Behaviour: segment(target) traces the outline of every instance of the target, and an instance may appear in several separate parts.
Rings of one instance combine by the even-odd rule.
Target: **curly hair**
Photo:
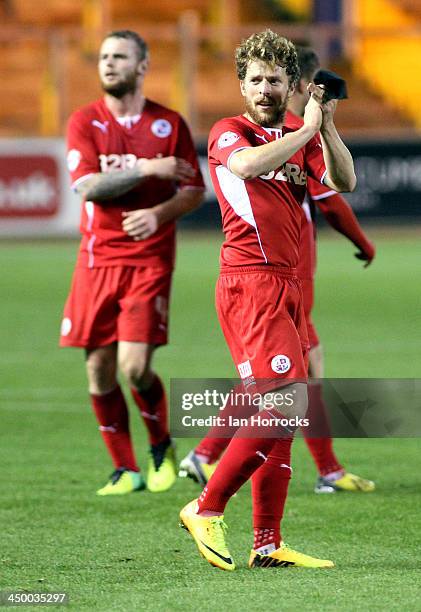
[[[292,42],[269,29],[252,35],[247,39],[243,40],[236,50],[235,55],[237,75],[240,80],[244,80],[247,70],[248,64],[253,61],[260,60],[273,66],[278,65],[284,67],[289,78],[289,82],[291,86],[296,84],[299,79],[300,74],[295,47]]]

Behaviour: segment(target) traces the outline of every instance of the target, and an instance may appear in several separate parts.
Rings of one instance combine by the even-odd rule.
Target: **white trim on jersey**
[[[84,206],[88,221],[87,222],[87,228],[86,226],[87,231],[92,232],[93,223],[94,219],[94,215],[95,211],[94,204],[92,201],[85,201]]]
[[[325,193],[313,196],[311,196],[311,199],[315,201],[317,201],[323,199],[324,199],[333,195],[335,195],[338,193],[334,190],[330,190],[326,192]]]
[[[323,184],[324,184],[324,180],[327,174],[327,169],[326,169],[323,174],[320,180],[320,183]]]
[[[302,204],[302,208],[304,212],[306,218],[309,223],[312,223],[313,221],[311,214],[311,211],[309,203],[307,199],[305,199]]]
[[[93,249],[96,238],[96,234],[92,234],[88,241],[87,247],[88,255],[88,268],[93,268],[94,266],[94,256]]]
[[[268,134],[272,136],[274,134],[276,138],[276,140],[280,139],[283,137],[282,128],[269,128],[263,127],[263,128]]]
[[[131,129],[134,125],[138,123],[141,118],[141,113],[140,115],[139,113],[132,116],[128,116],[116,117],[116,119],[119,124],[127,129]]]
[[[227,160],[227,165],[226,163],[228,170],[229,168],[230,161],[233,155],[238,152],[245,149],[251,148],[253,147],[249,147],[243,146],[244,147],[240,147],[231,152]]]
[[[216,174],[221,191],[227,201],[237,215],[250,225],[255,228],[259,244],[265,263],[269,263],[262,246],[260,236],[254,216],[250,199],[245,185],[245,181],[234,174],[225,166],[221,165],[216,168]]]
[[[73,182],[71,186],[72,190],[76,190],[76,186],[77,188],[78,186],[89,178],[93,176],[94,176],[95,173],[90,173],[81,177],[80,177]]]
[[[88,232],[92,232],[95,210],[94,203],[91,201],[86,201],[84,205],[85,210],[87,217],[87,223],[86,228]],[[94,256],[93,247],[96,239],[96,235],[92,234],[89,239],[87,244],[88,260],[88,268],[92,268],[94,265]]]

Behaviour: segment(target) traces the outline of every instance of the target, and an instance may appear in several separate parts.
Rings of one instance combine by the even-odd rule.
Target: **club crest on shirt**
[[[280,354],[273,357],[271,361],[271,367],[274,372],[278,374],[283,374],[289,371],[291,367],[291,362],[288,356]]]
[[[220,136],[217,143],[218,149],[222,149],[230,146],[240,139],[239,135],[231,131],[227,131],[220,135]]]
[[[157,119],[152,123],[151,128],[152,133],[156,136],[160,138],[165,138],[169,136],[172,132],[172,125],[168,120],[164,119]]]
[[[72,149],[68,151],[67,156],[67,165],[70,172],[74,172],[77,168],[78,167],[82,157],[80,151],[79,151],[75,149]]]

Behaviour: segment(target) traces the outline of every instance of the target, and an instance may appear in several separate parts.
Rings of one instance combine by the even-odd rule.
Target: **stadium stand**
[[[367,2],[360,0],[355,5],[355,23],[361,30],[361,35],[353,57],[354,70],[360,73],[370,90],[389,99],[397,111],[407,115],[417,126],[421,128],[421,118],[419,112],[419,96],[421,92],[421,86],[415,77],[421,70],[421,31],[418,26],[421,16],[421,2],[417,0],[405,0],[398,3],[387,0],[371,0]],[[391,86],[391,75],[393,75],[393,86]]]
[[[246,3],[235,0],[176,0],[159,4],[154,0],[135,2],[127,0],[45,0],[41,3],[30,0],[7,0],[0,6],[4,17],[0,31],[0,72],[4,98],[10,102],[0,106],[0,135],[61,135],[66,118],[72,110],[100,94],[94,74],[98,41],[106,29],[127,27],[140,31],[150,44],[152,61],[146,87],[147,95],[186,114],[197,136],[205,137],[211,124],[220,117],[237,113],[240,101],[238,85],[233,76],[232,50],[240,38],[274,19],[277,4],[297,17],[296,26],[288,21],[288,35],[297,26],[297,37],[301,42],[308,39],[316,46],[325,44],[302,20],[309,3],[303,0],[252,0]],[[335,66],[348,80],[351,97],[348,103],[341,105],[337,120],[341,129],[346,131],[356,128],[373,130],[387,122],[390,130],[408,128],[419,119],[416,115],[417,96],[409,95],[404,83],[410,75],[418,73],[421,54],[421,38],[415,37],[403,41],[398,34],[392,38],[388,35],[392,22],[402,27],[413,27],[421,14],[421,1],[402,2],[399,10],[386,0],[372,0],[368,3],[356,0],[358,11],[355,18],[363,33],[353,48],[353,57]],[[394,83],[399,78],[399,86],[390,88],[390,69],[384,70],[386,63],[394,72]],[[407,57],[403,67],[398,63],[401,56]],[[379,36],[379,28],[385,28],[386,34]],[[404,45],[403,51],[397,53],[398,45]],[[403,6],[411,7],[411,11],[404,12]],[[380,13],[383,19],[373,23]],[[377,11],[366,8],[377,5]],[[376,32],[370,33],[375,24]],[[394,96],[390,101],[391,89]]]

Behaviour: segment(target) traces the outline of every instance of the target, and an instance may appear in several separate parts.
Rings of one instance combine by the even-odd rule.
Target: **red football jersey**
[[[225,240],[221,252],[221,265],[226,266],[234,266],[264,264],[296,268],[299,260],[299,246],[302,217],[301,207],[306,191],[308,174],[322,183],[326,171],[319,138],[314,137],[282,166],[267,174],[244,181],[229,171],[229,161],[232,154],[242,149],[261,145],[279,138],[295,129],[288,126],[281,128],[262,128],[241,115],[232,118],[222,119],[213,126],[209,138],[209,164],[211,176],[221,210]]]
[[[300,257],[297,271],[299,278],[306,279],[313,279],[316,268],[316,234],[315,213],[318,201],[338,194],[337,192],[309,178],[307,188],[307,192],[302,206],[303,210],[303,222],[300,243]]]
[[[299,278],[306,280],[313,280],[316,266],[316,248],[315,203],[317,200],[326,198],[337,193],[309,176],[308,178],[307,191],[302,206],[303,211],[300,244],[299,249],[300,253],[297,271]],[[302,118],[297,116],[288,110],[285,117],[285,123],[288,127],[299,129],[304,123]]]
[[[161,180],[154,177],[147,178],[129,192],[114,199],[101,202],[83,201],[80,228],[83,235],[77,264],[84,267],[98,267],[118,265],[144,265],[173,267],[175,243],[175,222],[164,223],[149,239],[136,241],[122,230],[123,211],[152,207],[171,198],[179,188],[194,188],[205,189],[194,145],[188,128],[179,114],[147,99],[140,120],[130,128],[123,127],[107,108],[103,98],[73,113],[68,123],[68,166],[74,187],[91,175],[100,172],[109,172],[133,168],[139,158],[175,156],[185,159],[195,168],[196,174],[194,178],[180,185],[170,180]]]

